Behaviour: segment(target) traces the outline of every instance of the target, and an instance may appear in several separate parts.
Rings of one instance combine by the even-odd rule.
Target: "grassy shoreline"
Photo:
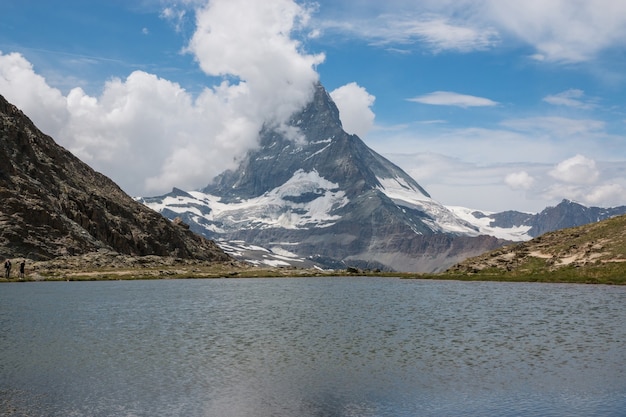
[[[509,282],[566,283],[616,285],[626,285],[626,275],[621,269],[601,272],[589,270],[585,268],[574,268],[555,271],[528,273],[496,271],[482,271],[478,273],[453,273],[449,272],[435,273],[387,272],[355,269],[337,270],[328,270],[254,266],[239,262],[211,263],[185,263],[169,265],[153,265],[126,267],[122,266],[110,267],[95,266],[91,267],[58,264],[49,265],[45,262],[33,264],[27,271],[24,278],[20,279],[14,272],[10,279],[0,278],[0,282],[81,281],[142,280],[169,279],[209,279],[323,277],[383,277],[405,279],[472,281]]]

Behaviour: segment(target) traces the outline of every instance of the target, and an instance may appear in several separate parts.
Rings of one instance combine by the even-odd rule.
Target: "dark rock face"
[[[36,260],[43,260],[63,255],[77,255],[104,249],[135,256],[153,255],[208,260],[225,260],[229,257],[212,242],[194,234],[182,225],[177,225],[132,199],[107,177],[93,170],[36,128],[34,124],[19,110],[0,95],[0,257],[25,257]]]
[[[503,245],[504,241],[491,237],[473,238],[479,234],[475,228],[458,218],[442,205],[431,199],[427,192],[412,178],[398,167],[369,148],[357,136],[347,134],[342,127],[337,108],[323,87],[317,84],[313,100],[301,111],[293,115],[287,127],[266,127],[261,131],[259,148],[249,152],[237,170],[224,172],[201,191],[207,197],[198,199],[177,189],[168,195],[142,199],[146,205],[168,206],[161,212],[168,217],[181,216],[193,230],[213,239],[238,240],[265,247],[275,247],[292,252],[303,258],[317,259],[323,266],[334,267],[341,265],[407,271],[426,271],[441,270],[459,260]],[[220,204],[234,207],[241,203],[247,204],[246,208],[234,208],[227,214],[219,214],[209,195],[217,197]],[[318,221],[319,208],[331,199],[334,203],[325,206],[325,222]],[[297,224],[290,220],[299,216],[302,221]]]

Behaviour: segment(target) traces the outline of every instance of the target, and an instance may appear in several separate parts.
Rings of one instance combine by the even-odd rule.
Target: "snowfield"
[[[454,206],[447,206],[447,208],[457,216],[472,224],[478,228],[481,234],[488,235],[507,240],[516,241],[526,241],[533,238],[528,233],[532,226],[521,226],[509,228],[494,227],[490,225],[494,220],[487,216],[494,213],[470,209],[469,208]],[[477,212],[477,211],[488,217],[477,218],[472,213]]]
[[[161,212],[166,208],[178,214],[186,213],[192,215],[198,223],[202,224],[201,219],[213,223],[220,223],[223,229],[238,229],[252,225],[263,228],[279,227],[289,229],[307,229],[317,227],[328,227],[340,218],[330,212],[346,205],[349,201],[345,196],[345,192],[338,189],[338,185],[323,178],[315,170],[308,172],[299,169],[286,183],[258,197],[228,204],[222,203],[220,197],[214,196],[197,191],[187,192],[192,197],[166,197],[159,203],[146,203],[153,210]]]
[[[400,177],[388,178],[378,178],[377,179],[381,185],[378,189],[382,192],[399,206],[405,207],[422,211],[430,216],[432,220],[423,220],[433,231],[437,231],[464,234],[471,236],[476,236],[480,234],[477,229],[463,219],[458,217],[446,207],[425,195],[419,190],[413,187]]]

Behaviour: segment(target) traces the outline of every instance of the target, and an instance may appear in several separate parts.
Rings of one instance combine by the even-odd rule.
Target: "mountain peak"
[[[382,186],[378,178],[401,178],[403,183],[427,197],[431,197],[418,183],[396,166],[369,148],[355,135],[349,135],[342,128],[338,109],[330,96],[322,86],[318,84],[312,101],[303,109],[292,116],[288,125],[282,127],[264,128],[260,133],[259,148],[249,151],[237,170],[224,172],[201,191],[221,196],[226,200],[257,197],[283,184],[298,170],[323,172],[323,176],[341,187],[360,192]]]
[[[330,95],[320,83],[316,83],[313,98],[301,111],[294,114],[291,118],[288,124],[303,130],[302,132],[307,140],[314,140],[319,136],[331,136],[339,130],[343,130],[339,110]],[[315,135],[306,135],[307,131],[310,127],[317,125],[323,129],[315,132]]]
[[[341,262],[402,270],[418,270],[445,266],[465,253],[466,242],[453,249],[457,238],[478,236],[477,229],[458,217],[431,197],[418,183],[400,168],[372,150],[357,136],[346,133],[342,128],[338,109],[325,89],[318,84],[311,102],[294,114],[285,126],[265,126],[260,133],[259,147],[248,152],[237,169],[224,172],[202,190],[192,193],[192,199],[175,201],[166,196],[145,198],[144,202],[169,217],[180,216],[197,232],[214,239],[236,240],[284,251],[292,251],[303,257],[316,257],[334,264]],[[441,254],[430,253],[424,246],[434,235],[438,235],[437,251],[447,251],[448,260],[436,258]],[[501,244],[499,240],[486,238],[469,251]]]

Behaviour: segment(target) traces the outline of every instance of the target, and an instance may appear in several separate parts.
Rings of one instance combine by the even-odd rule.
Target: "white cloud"
[[[333,100],[339,109],[340,117],[344,130],[348,133],[357,135],[362,138],[366,136],[373,126],[375,117],[371,107],[374,103],[375,97],[367,92],[366,89],[360,86],[353,82],[333,90],[330,94]]]
[[[365,1],[351,1],[352,7],[345,6],[337,13],[323,23],[327,29],[344,32],[388,48],[398,45],[418,43],[436,52],[448,51],[467,52],[494,48],[501,44],[509,45],[522,43],[533,48],[531,58],[544,62],[571,63],[588,61],[604,51],[614,47],[623,47],[626,36],[626,2],[613,0],[576,1],[566,0],[538,0],[516,1],[488,0],[422,1],[406,0],[377,2]]]
[[[623,205],[626,200],[626,185],[617,183],[609,183],[593,186],[588,186],[572,184],[556,183],[551,185],[543,192],[542,197],[559,201],[563,199],[567,199],[578,202],[587,206],[612,207]]]
[[[196,100],[177,84],[141,71],[132,72],[125,80],[115,79],[107,82],[100,97],[89,96],[81,88],[73,88],[65,98],[58,90],[48,86],[43,78],[35,74],[25,59],[17,54],[0,55],[0,89],[5,97],[21,109],[47,134],[96,169],[107,174],[131,194],[146,195],[147,191],[162,192],[168,191],[174,186],[191,189],[206,185],[213,176],[226,169],[234,166],[235,158],[256,145],[257,123],[239,115],[237,96],[246,93],[240,86],[206,89]]]
[[[546,206],[545,199],[535,196],[535,189],[542,185],[535,180],[528,189],[513,188],[501,180],[513,170],[526,171],[531,178],[540,178],[548,165],[521,163],[476,163],[460,158],[453,158],[449,156],[429,151],[414,153],[394,153],[380,152],[386,157],[402,168],[424,187],[431,197],[447,205],[468,207],[474,209],[493,211],[501,211],[513,209],[534,212],[542,210]]]
[[[224,81],[193,96],[178,84],[142,71],[135,71],[123,79],[113,79],[106,83],[99,96],[89,96],[81,88],[74,88],[65,96],[34,71],[32,65],[19,54],[0,55],[0,90],[7,99],[22,109],[40,128],[97,170],[106,173],[130,194],[145,195],[166,192],[175,186],[190,190],[204,186],[217,174],[233,167],[247,150],[257,146],[258,132],[266,122],[278,126],[310,100],[318,75],[314,67],[323,61],[323,55],[308,55],[291,35],[307,22],[309,12],[290,0],[275,0],[260,2],[237,0],[213,0],[197,11],[197,28],[187,48],[207,74],[224,76]],[[162,13],[163,18],[179,22],[186,16],[184,12],[166,8]]]
[[[381,25],[373,27],[365,22],[354,27],[361,28],[363,36],[371,40],[373,44],[384,45],[395,44],[411,44],[420,42],[426,45],[434,52],[451,51],[466,52],[487,49],[498,43],[499,39],[496,32],[491,28],[484,28],[457,23],[444,16],[436,15],[429,15],[418,18],[411,18],[386,15],[380,17]]]
[[[185,24],[187,14],[187,10],[177,8],[176,6],[170,6],[164,8],[161,12],[160,17],[165,20],[171,23],[174,27],[177,32],[181,32]]]
[[[502,121],[501,125],[511,129],[526,132],[541,132],[556,137],[587,136],[595,136],[599,134],[604,134],[605,122],[599,120],[587,119],[576,119],[554,116],[542,116],[540,117],[535,117],[516,119],[510,119]]]
[[[0,50],[0,90],[5,98],[23,110],[38,126],[43,132],[53,136],[66,124],[68,116],[66,109],[65,99],[59,90],[49,87],[44,78],[35,73],[31,63],[26,60],[21,54],[16,53],[4,54]]]
[[[511,189],[516,190],[522,189],[525,190],[529,190],[535,181],[534,178],[525,171],[521,171],[519,172],[507,174],[505,178],[505,182]]]
[[[623,137],[609,135],[591,121],[592,130],[586,121],[572,129],[579,134],[569,135],[559,129],[577,121],[572,119],[545,120],[540,118],[534,125],[530,119],[516,119],[515,128],[459,128],[446,124],[413,124],[373,130],[367,141],[369,145],[413,176],[434,198],[446,204],[496,211],[513,209],[536,212],[567,198],[591,205],[606,207],[626,204],[626,196],[622,193],[610,194],[607,190],[616,188],[615,184],[626,190],[626,178],[623,159]],[[572,159],[572,148],[586,156]]]
[[[555,0],[550,1],[540,0],[510,1],[488,0],[483,3],[485,17],[503,30],[537,49],[534,58],[545,61],[560,62],[579,62],[589,60],[603,50],[618,45],[623,45],[626,38],[626,2],[610,0],[583,1]]]
[[[570,89],[554,95],[549,95],[543,98],[543,101],[555,105],[564,106],[583,109],[589,109],[593,107],[593,104],[590,103],[583,100],[585,95],[583,91],[578,89]]]
[[[626,200],[626,188],[623,184],[611,183],[609,184],[604,184],[593,188],[585,195],[584,200],[588,205],[600,206],[604,206],[606,207],[611,206],[624,205]]]
[[[551,176],[563,182],[577,184],[590,184],[596,182],[599,177],[599,171],[597,170],[595,161],[582,155],[577,155],[564,161],[563,161],[556,165],[553,170],[549,171]]]
[[[311,99],[313,92],[313,84],[319,79],[315,67],[324,61],[323,54],[309,55],[301,51],[301,45],[289,36],[309,19],[308,11],[291,0],[275,0],[262,2],[242,0],[214,0],[198,11],[196,21],[197,29],[186,50],[193,53],[200,66],[207,74],[217,76],[233,76],[245,83],[252,100],[246,103],[248,116],[261,117],[261,122],[270,122],[279,123],[285,120],[296,110],[302,107]]]
[[[564,178],[555,178],[552,174],[555,165],[543,163],[518,162],[514,163],[472,163],[460,158],[454,158],[430,152],[412,154],[383,154],[415,178],[433,198],[447,205],[461,206],[490,211],[515,210],[533,212],[537,212],[549,205],[554,205],[565,199],[577,201],[588,206],[613,207],[626,204],[626,178],[621,171],[612,169],[610,164],[596,164],[596,171],[590,173],[597,178],[593,184],[583,181],[574,174],[570,170],[568,180],[577,180],[581,182],[564,182]],[[505,182],[496,180],[505,177]],[[510,169],[517,169],[513,174]]]
[[[400,14],[391,7],[383,13],[377,16],[358,17],[352,8],[350,14],[335,20],[327,20],[321,24],[326,31],[347,33],[351,36],[356,36],[367,40],[373,45],[388,47],[392,45],[405,45],[422,44],[435,53],[447,51],[468,52],[488,49],[499,43],[499,37],[497,33],[491,26],[468,22],[454,20],[445,15],[431,12],[422,8],[413,6],[415,10],[408,13]]]
[[[490,28],[481,28],[465,26],[451,23],[447,18],[439,18],[425,21],[405,22],[404,26],[408,35],[414,35],[420,38],[436,52],[451,50],[462,52],[487,49],[498,43],[498,39],[497,32]]]
[[[408,99],[409,101],[432,105],[456,106],[465,108],[467,107],[494,106],[499,103],[486,98],[444,91],[436,91],[427,94]]]

